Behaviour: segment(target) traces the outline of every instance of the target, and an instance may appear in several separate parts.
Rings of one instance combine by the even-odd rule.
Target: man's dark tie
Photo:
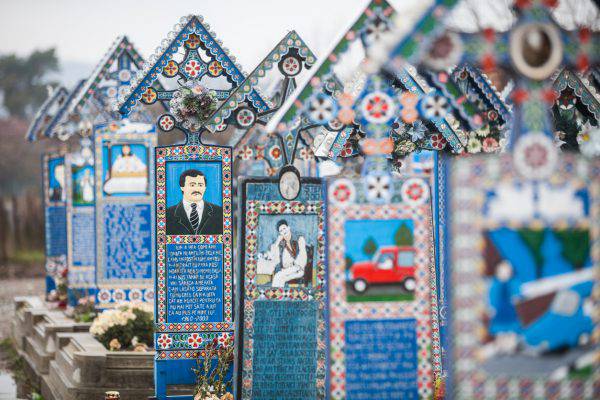
[[[197,204],[192,202],[191,206],[190,221],[194,231],[194,233],[196,233],[199,225],[199,217],[197,209]]]

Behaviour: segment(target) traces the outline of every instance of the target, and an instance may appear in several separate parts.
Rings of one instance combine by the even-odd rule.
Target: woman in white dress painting
[[[148,188],[147,173],[147,167],[141,159],[131,151],[130,145],[123,145],[121,148],[121,154],[118,155],[110,167],[110,171],[107,179],[104,184],[104,190],[106,194],[123,193],[142,193],[146,192]]]
[[[257,263],[257,274],[263,274],[270,275],[274,274],[272,282],[272,287],[284,287],[287,282],[304,276],[304,272],[308,261],[306,241],[303,236],[299,236],[297,240],[292,238],[292,232],[286,220],[280,220],[277,224],[278,237],[270,247],[268,251],[259,255]],[[281,267],[276,273],[275,270],[279,266]]]
[[[93,177],[89,168],[86,168],[79,182],[79,184],[81,189],[82,197],[83,202],[88,203],[92,203],[94,199],[93,187],[94,185]]]

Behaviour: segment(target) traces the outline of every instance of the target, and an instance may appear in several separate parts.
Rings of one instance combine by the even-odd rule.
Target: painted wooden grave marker
[[[249,178],[241,184],[242,221],[237,314],[237,329],[238,335],[236,396],[240,399],[325,399],[326,349],[327,340],[325,322],[326,296],[326,256],[324,184],[318,178],[301,178],[298,196],[293,200],[285,200],[279,190],[278,181],[266,178]]]
[[[433,244],[429,179],[417,177],[390,180],[389,186],[374,187],[358,179],[341,178],[330,181],[328,192],[329,293],[330,373],[329,391],[332,399],[360,399],[364,398],[393,399],[427,398],[432,395],[434,382],[441,370],[441,357],[437,313],[436,267],[433,257]],[[389,203],[375,204],[366,197],[373,191],[389,191]]]
[[[154,302],[154,297],[154,205],[153,196],[154,178],[153,149],[157,143],[155,125],[125,121],[100,125],[95,133],[96,187],[96,261],[97,308],[113,307],[124,301],[134,301]]]
[[[59,285],[66,285],[67,257],[67,243],[66,200],[67,194],[65,184],[65,153],[56,152],[43,155],[43,189],[45,217],[46,285],[46,299],[51,300],[58,300]]]
[[[598,234],[600,230],[600,165],[597,160],[588,161],[573,154],[559,155],[553,146],[543,148],[539,141],[523,136],[516,146],[514,154],[453,160],[450,170],[449,210],[452,216],[451,236],[446,244],[451,249],[452,315],[451,329],[454,344],[453,393],[457,399],[496,397],[508,392],[514,398],[597,398],[599,378],[593,373],[594,357],[598,350],[591,338],[598,333],[600,325],[593,306],[598,302]],[[531,159],[532,149],[545,156]]]
[[[68,289],[69,305],[73,306],[77,304],[78,299],[95,295],[95,248],[96,244],[95,233],[95,214],[94,207],[95,199],[94,192],[95,188],[94,157],[91,138],[85,136],[81,141],[81,147],[78,151],[67,154],[65,158],[66,172],[67,213],[68,267]]]
[[[78,85],[67,101],[56,123],[57,134],[66,138],[76,133],[82,136],[80,152],[70,155],[69,181],[72,200],[68,208],[74,215],[68,217],[69,243],[74,247],[69,249],[69,288],[71,306],[75,304],[81,296],[94,296],[102,308],[129,300],[152,300],[151,278],[152,274],[152,229],[151,190],[148,186],[143,192],[146,205],[136,208],[137,216],[136,223],[117,222],[124,214],[124,209],[115,204],[125,202],[123,194],[144,180],[141,176],[129,176],[130,182],[126,184],[107,175],[140,174],[144,168],[140,165],[134,166],[133,158],[142,163],[139,157],[145,157],[146,180],[150,179],[152,170],[148,168],[150,147],[156,143],[156,139],[152,140],[153,134],[144,136],[141,144],[131,144],[127,161],[115,155],[114,162],[122,164],[117,171],[104,171],[105,162],[111,164],[113,160],[107,158],[110,152],[104,146],[108,131],[118,126],[122,133],[136,126],[134,122],[120,121],[119,115],[112,108],[118,96],[129,84],[144,62],[126,36],[118,36],[89,77]],[[129,229],[130,242],[126,242],[110,236],[121,229]],[[149,122],[151,116],[143,111],[130,116],[133,121]],[[125,276],[134,279],[145,279],[143,291],[134,281],[116,283]],[[149,124],[144,124],[143,131],[147,133],[154,130]],[[102,295],[96,298],[98,283],[103,287]],[[109,207],[113,214],[112,221],[107,221]],[[129,245],[137,248],[130,247],[126,257],[123,248]],[[113,190],[122,190],[109,200]],[[132,263],[127,257],[136,256],[136,261]],[[136,148],[143,144],[146,150]]]
[[[165,133],[177,128],[186,134],[186,145],[157,147],[155,153],[156,183],[156,251],[155,362],[156,399],[179,398],[192,399],[191,395],[173,396],[169,386],[174,385],[195,385],[196,379],[193,369],[197,368],[197,359],[206,357],[205,347],[214,341],[220,346],[232,343],[233,329],[233,292],[232,147],[203,145],[199,139],[207,129],[204,125],[217,109],[245,79],[240,67],[223,47],[201,16],[190,15],[182,18],[164,43],[143,67],[143,74],[134,79],[130,87],[119,97],[118,111],[125,116],[129,115],[140,102],[148,105],[162,103],[168,111],[158,118],[158,127]],[[261,112],[267,110],[267,104],[256,90],[250,89],[245,95],[255,109]],[[198,112],[188,113],[186,98],[200,103]],[[158,83],[161,79],[178,86],[178,90],[166,90]]]

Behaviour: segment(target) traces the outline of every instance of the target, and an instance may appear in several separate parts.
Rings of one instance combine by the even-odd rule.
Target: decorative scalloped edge
[[[575,73],[568,69],[564,68],[554,80],[553,86],[554,90],[560,93],[568,87],[573,90],[576,97],[587,107],[588,111],[594,115],[597,121],[600,121],[600,97],[599,95],[591,83],[582,75]],[[587,92],[587,96],[583,95]]]
[[[126,51],[139,70],[143,66],[144,60],[136,50],[127,37],[122,35],[117,37],[116,39],[102,58],[86,81],[80,92],[67,111],[69,115],[80,112],[84,105],[87,99],[94,95],[99,84],[105,77],[107,71],[120,56]]]
[[[236,63],[235,57],[230,54],[227,48],[222,47],[222,41],[216,38],[214,31],[210,31],[210,25],[204,22],[204,18],[199,15],[189,15],[181,18],[156,50],[133,79],[130,86],[126,89],[124,98],[119,96],[115,109],[124,116],[128,115],[141,98],[142,94],[157,80],[166,62],[177,52],[190,33],[198,33],[203,44],[209,53],[219,61],[226,74],[238,85],[245,79],[245,75],[240,65]],[[266,107],[266,104],[258,94],[256,94],[258,104]],[[206,35],[209,40],[203,40],[202,35]]]
[[[451,76],[454,77],[464,70],[475,83],[487,100],[488,98],[494,108],[507,124],[512,120],[512,107],[502,100],[502,96],[486,74],[467,64],[462,65],[457,67],[451,72]]]
[[[414,25],[413,29],[407,31],[403,25],[406,21],[399,19],[397,21],[398,28],[393,30],[388,41],[395,44],[387,51],[384,50],[382,60],[376,63],[376,59],[371,67],[377,69],[377,65],[381,65],[386,64],[394,69],[393,65],[399,65],[405,62],[411,63],[426,50],[442,30],[446,28],[446,24],[443,21],[450,16],[450,12],[460,0],[436,0],[434,4],[424,13]]]
[[[350,43],[361,39],[357,33],[363,27],[364,21],[374,9],[381,9],[385,12],[388,12],[390,21],[393,21],[397,11],[385,0],[372,0],[352,21],[346,29],[342,33],[325,54],[313,68],[313,72],[307,76],[305,80],[300,84],[277,112],[267,125],[267,130],[272,131],[279,130],[281,124],[288,124],[296,119],[301,112],[302,101],[311,96],[315,90],[311,83],[317,81],[324,81],[326,76],[330,75],[333,70],[332,66],[336,63],[339,58],[338,56],[346,51]]]
[[[291,48],[297,48],[301,56],[305,57],[305,64],[309,67],[313,66],[316,60],[316,56],[297,33],[294,29],[285,35],[280,41],[247,77],[238,87],[234,89],[228,99],[224,101],[217,111],[213,115],[206,124],[206,128],[212,132],[216,132],[216,126],[229,117],[234,110],[238,108],[239,104],[248,98],[250,93],[253,89],[260,93],[259,89],[256,85],[259,79],[272,69]],[[267,108],[273,108],[272,104]],[[267,111],[261,110],[257,107],[261,111]]]
[[[441,91],[444,96],[450,103],[457,112],[459,113],[460,117],[467,121],[471,130],[475,124],[471,117],[467,113],[464,107],[463,108],[459,102],[459,99],[463,99],[462,103],[470,104],[470,102],[462,91],[460,91],[460,97],[453,95],[448,89],[448,85],[440,81],[437,72],[429,72],[430,76],[434,83],[437,89]],[[453,81],[449,83],[457,86],[455,82]]]
[[[43,124],[43,118],[47,116],[47,111],[51,108],[53,104],[59,100],[61,96],[65,99],[68,98],[69,93],[67,89],[62,86],[56,87],[38,110],[35,115],[31,123],[25,136],[28,141],[32,142],[38,139],[36,132],[40,129]],[[47,125],[43,131],[44,136],[48,137],[50,136],[46,133]]]
[[[73,101],[82,89],[85,82],[85,80],[80,80],[73,89],[70,93],[65,102],[63,106],[56,114],[46,129],[45,134],[47,137],[51,137],[55,134],[54,127],[58,124],[62,124],[67,122],[65,116],[70,115],[66,112],[70,107]]]

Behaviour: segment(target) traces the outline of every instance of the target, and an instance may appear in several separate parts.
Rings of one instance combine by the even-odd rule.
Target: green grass
[[[30,264],[43,263],[45,260],[45,255],[43,250],[37,249],[20,249],[15,252],[9,259],[9,263],[20,264],[18,265],[25,264]]]
[[[347,294],[347,300],[349,303],[366,302],[378,302],[401,301],[414,301],[414,294],[402,293],[397,294],[373,294],[371,295],[367,294],[359,295],[355,295]]]
[[[591,365],[580,369],[572,371],[568,375],[570,379],[587,379],[592,376],[593,372],[593,368]]]

